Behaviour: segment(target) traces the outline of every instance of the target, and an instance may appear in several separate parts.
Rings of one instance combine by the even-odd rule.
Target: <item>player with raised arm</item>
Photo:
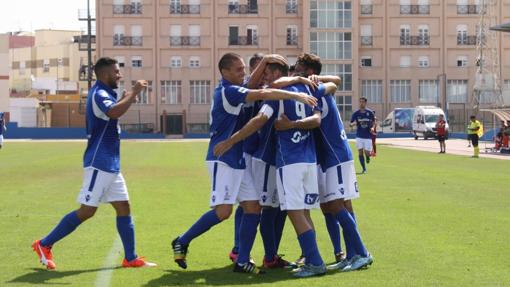
[[[245,65],[242,57],[234,53],[228,53],[223,55],[218,64],[222,79],[220,83],[214,92],[211,110],[211,123],[210,130],[211,138],[206,159],[211,179],[211,190],[210,205],[212,209],[206,213],[184,233],[173,240],[172,247],[174,254],[174,261],[182,268],[187,268],[186,256],[188,251],[188,247],[191,241],[230,216],[232,212],[234,202],[238,199],[244,211],[243,219],[239,229],[240,235],[239,255],[233,272],[254,273],[260,273],[259,269],[249,259],[250,252],[255,238],[260,216],[260,206],[258,200],[252,200],[252,194],[239,194],[241,181],[245,166],[242,151],[242,142],[239,142],[221,156],[214,155],[213,149],[216,144],[228,138],[244,125],[240,115],[244,103],[260,100],[294,99],[306,104],[314,106],[317,102],[315,98],[303,93],[283,91],[274,89],[248,89],[241,86],[245,76]]]
[[[87,98],[86,113],[87,146],[83,159],[84,174],[82,187],[77,200],[81,205],[78,209],[64,216],[58,225],[47,236],[40,240],[35,240],[32,247],[38,256],[41,263],[49,269],[56,269],[51,250],[55,243],[71,233],[82,223],[93,216],[101,202],[111,203],[117,214],[116,222],[117,229],[123,244],[125,257],[122,262],[122,267],[152,267],[157,265],[137,255],[135,251],[135,241],[134,226],[131,216],[128,192],[124,179],[120,171],[120,128],[117,121],[130,107],[136,100],[137,95],[147,86],[147,81],[143,80],[137,81],[131,92],[124,92],[121,99],[117,99],[117,95],[115,91],[122,76],[116,60],[105,57],[99,59],[93,68],[98,80],[90,90]]]
[[[350,126],[356,126],[356,147],[358,150],[358,155],[360,163],[362,167],[362,173],[366,173],[365,158],[366,156],[366,164],[370,163],[370,154],[372,150],[372,134],[374,131],[375,120],[375,116],[374,112],[366,107],[367,102],[367,98],[361,97],[359,100],[359,109],[352,114]]]

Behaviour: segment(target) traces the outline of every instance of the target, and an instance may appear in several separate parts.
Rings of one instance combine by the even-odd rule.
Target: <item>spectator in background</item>
[[[481,128],[481,123],[475,118],[477,117],[473,115],[471,116],[470,117],[470,123],[468,126],[468,133],[469,139],[470,139],[474,149],[474,153],[473,158],[478,158],[479,156],[479,149],[478,145],[479,137],[479,132]]]
[[[438,121],[437,121],[435,126],[437,134],[437,138],[439,142],[440,146],[440,152],[438,153],[445,153],[445,149],[446,129],[446,121],[444,120],[444,116],[441,114],[439,117]]]

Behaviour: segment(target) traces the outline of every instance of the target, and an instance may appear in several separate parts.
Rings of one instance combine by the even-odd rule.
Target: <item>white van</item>
[[[405,132],[409,133],[412,132],[412,121],[415,108],[397,108],[389,113],[387,117],[380,124],[379,131],[383,133],[396,133]]]
[[[412,124],[413,133],[416,140],[420,137],[427,139],[432,137],[436,137],[436,130],[435,126],[440,114],[445,118],[446,124],[446,137],[448,134],[449,126],[443,110],[441,108],[433,106],[416,106],[414,114]]]

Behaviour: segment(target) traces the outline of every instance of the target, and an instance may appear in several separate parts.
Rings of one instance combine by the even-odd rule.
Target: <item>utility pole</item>
[[[90,0],[87,0],[87,47],[88,65],[87,70],[88,68],[87,74],[88,86],[88,90],[90,90],[92,85],[92,41],[92,32],[91,23],[90,4]]]

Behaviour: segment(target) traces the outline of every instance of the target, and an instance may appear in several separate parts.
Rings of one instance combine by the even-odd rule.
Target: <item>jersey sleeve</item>
[[[317,88],[313,93],[313,96],[320,100],[321,98],[325,96],[326,89],[324,84],[320,82]]]
[[[111,96],[105,91],[104,90],[100,90],[94,94],[94,102],[96,106],[100,109],[102,113],[106,114],[113,106],[115,102]]]
[[[264,101],[263,104],[263,106],[267,106],[269,108],[273,111],[273,114],[270,116],[276,115],[274,116],[279,116],[278,114],[274,114],[279,112],[279,109],[280,101]],[[262,107],[261,110],[262,112]]]
[[[261,108],[259,112],[259,114],[264,114],[267,118],[271,118],[271,117],[274,113],[274,109],[269,105],[268,104],[264,104]]]
[[[230,105],[234,106],[238,106],[238,105],[246,102],[246,98],[248,94],[249,90],[249,89],[246,88],[241,86],[233,85],[225,88],[224,94],[226,99]]]

